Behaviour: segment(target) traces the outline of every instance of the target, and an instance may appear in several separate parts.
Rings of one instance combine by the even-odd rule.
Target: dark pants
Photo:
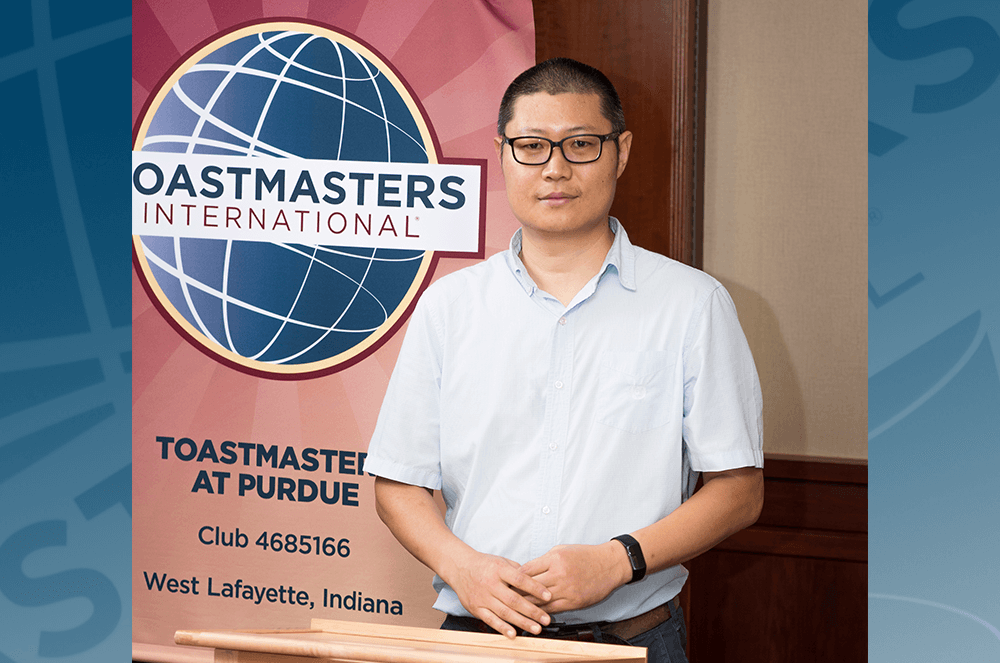
[[[674,608],[672,618],[654,628],[627,641],[629,645],[647,648],[647,663],[688,663],[685,651],[687,636],[683,613],[680,608]],[[445,630],[468,631],[478,631],[479,629],[470,626],[455,618],[448,616],[440,627]],[[609,639],[607,644],[621,644],[618,639]]]

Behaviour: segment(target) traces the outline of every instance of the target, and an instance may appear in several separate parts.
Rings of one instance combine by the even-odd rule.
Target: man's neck
[[[592,233],[576,236],[557,234],[539,233],[526,228],[522,228],[522,244],[520,256],[529,274],[537,286],[560,301],[564,306],[568,306],[580,290],[598,273],[614,241],[614,234],[606,222]]]

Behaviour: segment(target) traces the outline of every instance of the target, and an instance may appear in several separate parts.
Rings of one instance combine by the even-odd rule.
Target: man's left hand
[[[520,570],[546,586],[552,594],[552,599],[547,603],[538,605],[548,614],[584,608],[599,602],[616,589],[631,580],[632,572],[627,556],[622,545],[615,540],[598,545],[565,545],[557,546],[541,556],[522,565]]]

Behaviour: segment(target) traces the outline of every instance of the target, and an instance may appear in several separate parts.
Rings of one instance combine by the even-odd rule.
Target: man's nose
[[[561,145],[552,147],[552,153],[549,160],[543,167],[543,175],[548,178],[553,178],[568,177],[571,170],[571,163],[565,157]]]

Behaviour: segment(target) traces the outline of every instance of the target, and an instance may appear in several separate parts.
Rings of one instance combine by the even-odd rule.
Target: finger
[[[552,569],[547,569],[543,571],[535,574],[529,574],[531,579],[545,587],[551,593],[559,583],[561,576]]]
[[[547,601],[551,600],[551,592],[543,583],[520,570],[510,569],[501,572],[501,579],[512,588],[525,595],[531,595],[543,601]]]
[[[518,629],[537,634],[541,633],[541,625],[537,622],[532,620],[496,599],[492,606],[492,610],[488,608],[481,608],[479,612],[480,618],[489,626],[506,637],[515,638]]]
[[[548,602],[542,601],[542,600],[530,595],[524,595],[523,598],[530,603],[534,605],[539,607],[543,606]]]
[[[498,617],[491,611],[485,608],[481,608],[475,612],[476,617],[493,629],[502,635],[511,639],[516,638],[516,631],[511,625]]]
[[[518,589],[503,584],[501,591],[494,591],[492,598],[496,605],[484,604],[503,620],[527,631],[538,633],[541,629],[541,625],[548,625],[552,620],[545,611],[537,607],[536,603],[544,603],[541,599],[528,595],[522,595]]]
[[[558,575],[551,571],[546,571],[532,578],[546,587],[548,599],[544,599],[530,594],[524,594],[523,598],[548,613],[552,612],[546,607],[558,599],[564,597],[564,590],[562,580]]]
[[[541,626],[550,624],[551,620],[547,612],[537,605],[542,602],[536,598],[534,601],[528,600],[535,597],[523,597],[513,592],[506,603],[507,608],[518,615],[515,619],[523,618],[527,620],[527,627],[524,622],[518,621],[518,625],[522,628],[537,633],[541,631]],[[538,628],[534,627],[539,624]]]
[[[514,627],[536,634],[541,632],[543,623],[548,624],[550,619],[546,613],[518,596],[511,593],[507,600],[499,599],[491,607],[493,614],[502,621]]]
[[[567,599],[562,598],[558,598],[548,603],[538,606],[550,614],[555,614],[566,611],[575,609],[578,607],[570,603]]]
[[[542,556],[529,561],[519,567],[520,571],[526,575],[531,576],[536,576],[549,569],[549,561],[546,554]]]

